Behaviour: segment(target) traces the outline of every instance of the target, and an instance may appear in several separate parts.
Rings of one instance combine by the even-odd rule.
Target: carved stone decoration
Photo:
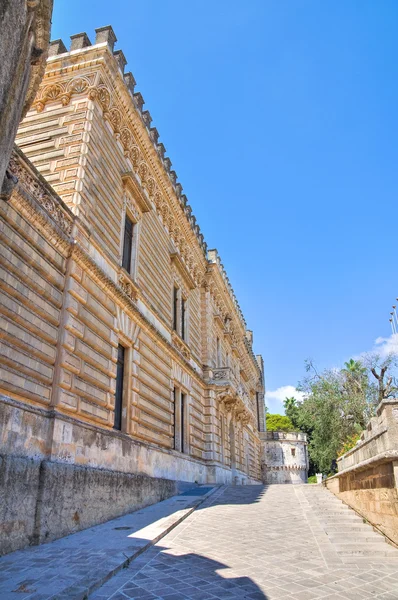
[[[51,190],[51,195],[48,184],[44,181],[41,183],[37,175],[29,173],[27,165],[24,165],[21,159],[14,150],[8,169],[11,174],[18,179],[18,185],[34,198],[38,203],[64,232],[69,236],[72,232],[73,216],[57,195]]]
[[[113,127],[115,133],[119,133],[120,131],[120,127],[122,122],[122,118],[119,110],[115,108],[111,108],[109,111],[109,119]]]
[[[77,78],[71,80],[71,81],[67,87],[67,91],[71,93],[74,93],[79,94],[83,93],[88,89],[89,85],[89,81],[85,78],[81,77],[77,77]]]
[[[123,273],[119,273],[118,283],[122,291],[133,301],[137,301],[138,297],[138,289],[128,277],[128,276]]]
[[[149,195],[152,197],[156,189],[156,184],[155,180],[151,177],[148,177],[148,179],[146,183],[147,190]]]
[[[117,305],[116,307],[117,311],[117,326],[118,330],[126,339],[130,341],[133,346],[134,346],[137,340],[138,336],[140,332],[140,328],[138,324],[126,314],[126,313],[121,307]]]
[[[188,361],[190,360],[191,354],[189,346],[183,341],[177,333],[173,331],[172,334],[172,342],[177,351],[180,352],[183,357]]]
[[[120,136],[120,140],[124,149],[126,156],[129,152],[129,149],[133,142],[133,136],[130,130],[126,127],[125,127],[121,129]]]
[[[106,87],[102,86],[99,86],[97,90],[97,96],[96,96],[100,104],[104,111],[108,111],[110,104],[110,100],[111,98],[110,93]]]
[[[227,369],[214,369],[213,378],[215,380],[222,380],[229,379],[229,375],[230,375],[229,371],[231,370]]]

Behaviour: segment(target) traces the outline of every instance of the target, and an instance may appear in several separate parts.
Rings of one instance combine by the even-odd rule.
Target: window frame
[[[122,431],[123,421],[123,411],[125,391],[126,358],[127,354],[126,347],[119,342],[117,352],[118,353],[116,367],[117,365],[115,394],[114,413],[114,417],[113,430]],[[120,353],[122,356],[122,361],[120,358]]]

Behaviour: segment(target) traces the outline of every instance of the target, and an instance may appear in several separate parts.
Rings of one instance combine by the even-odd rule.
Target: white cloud
[[[302,400],[304,398],[304,394],[298,391],[294,386],[290,385],[286,385],[280,387],[275,390],[268,390],[265,395],[265,403],[270,413],[284,414],[285,410],[284,409],[283,402],[286,397],[294,397],[298,400]]]
[[[374,344],[371,350],[366,352],[363,352],[357,356],[354,357],[355,360],[364,360],[366,364],[366,358],[370,355],[375,354],[379,355],[382,360],[391,354],[398,354],[398,334],[392,334],[386,338],[382,337],[378,337],[374,342]]]
[[[390,354],[398,354],[398,334],[391,334],[391,336],[387,338],[379,337],[375,340],[375,344],[373,350],[375,352],[384,358]]]

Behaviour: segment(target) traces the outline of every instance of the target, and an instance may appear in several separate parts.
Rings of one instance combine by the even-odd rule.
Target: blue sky
[[[264,356],[269,408],[279,412],[284,394],[304,376],[304,360],[310,356],[320,368],[338,366],[345,360],[373,348],[377,337],[389,338],[388,312],[398,291],[397,281],[398,93],[398,2],[394,0],[246,0],[113,0],[55,0],[52,39],[62,38],[68,47],[68,36],[85,30],[94,42],[94,29],[111,23],[119,40],[115,48],[121,48],[149,109],[210,248],[217,246],[250,328],[254,329],[254,350]]]

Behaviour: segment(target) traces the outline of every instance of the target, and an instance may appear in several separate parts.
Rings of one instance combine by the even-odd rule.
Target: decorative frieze
[[[8,170],[18,181],[18,185],[41,206],[66,235],[71,235],[74,216],[60,199],[48,185],[46,181],[30,170],[28,161],[18,150],[14,150],[9,165]]]

